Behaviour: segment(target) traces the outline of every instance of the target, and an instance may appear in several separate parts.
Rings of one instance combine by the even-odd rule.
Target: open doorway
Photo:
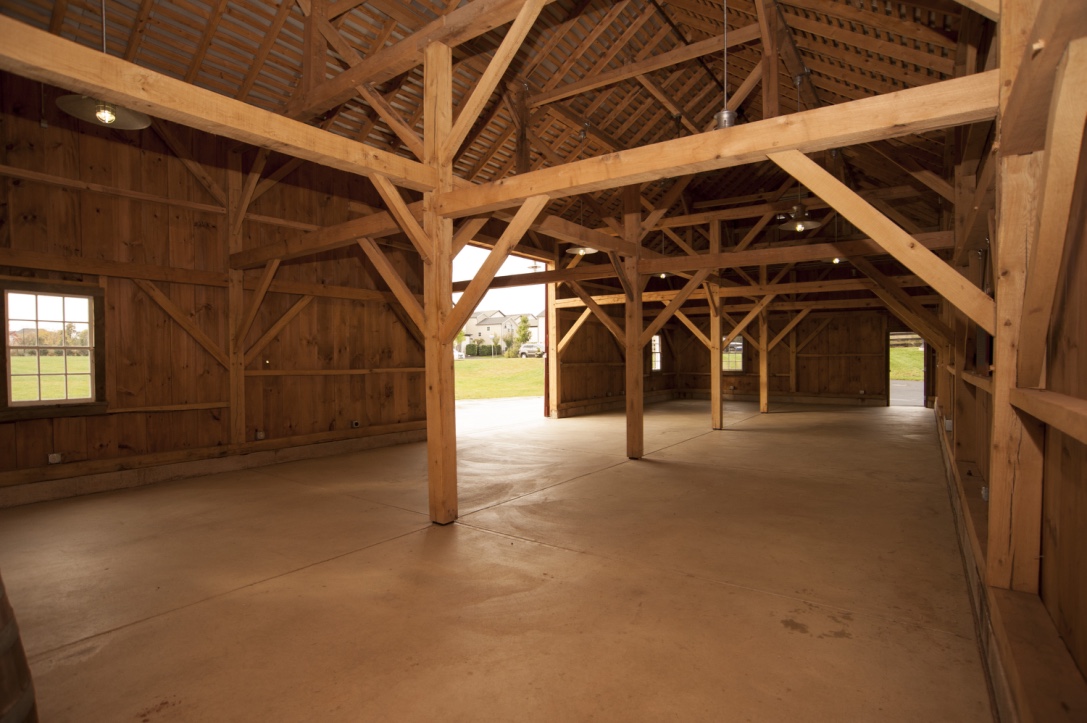
[[[924,343],[920,336],[915,333],[907,331],[893,331],[888,334],[889,374],[889,397],[891,406],[925,406],[925,376],[926,356]]]
[[[499,399],[521,397],[543,397],[546,344],[546,302],[545,287],[540,285],[503,288],[497,281],[480,300],[457,337],[454,345],[456,392],[456,400]],[[488,256],[488,250],[467,246],[455,258],[453,268],[454,282],[472,279]],[[502,264],[495,278],[543,271],[543,264],[532,259],[510,255]],[[454,293],[454,302],[459,301],[460,294]]]

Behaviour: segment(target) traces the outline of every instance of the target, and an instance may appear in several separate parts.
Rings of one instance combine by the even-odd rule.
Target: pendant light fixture
[[[737,119],[737,112],[728,108],[728,70],[727,59],[728,39],[727,41],[728,26],[727,0],[723,0],[723,84],[724,90],[723,109],[715,114],[715,129],[720,130],[735,126]]]
[[[802,232],[820,227],[823,223],[810,217],[806,208],[800,203],[798,197],[798,203],[794,205],[790,214],[790,218],[779,226],[780,229],[788,231]]]
[[[584,256],[598,253],[598,249],[585,246],[578,246],[574,247],[566,248],[566,253],[574,255]],[[579,197],[580,203],[580,210],[579,225],[584,228],[584,196]]]
[[[97,125],[124,130],[140,130],[150,126],[151,121],[148,116],[140,112],[121,107],[107,101],[79,94],[71,94],[58,97],[55,102],[61,110],[74,117]],[[103,55],[107,53],[106,38],[106,13],[105,0],[101,0],[101,34]]]

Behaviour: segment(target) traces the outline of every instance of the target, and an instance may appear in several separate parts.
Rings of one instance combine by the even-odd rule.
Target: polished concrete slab
[[[763,416],[750,404],[729,404],[725,430],[710,432],[705,402],[673,401],[647,409],[645,460],[626,460],[621,413],[552,421],[539,415],[539,399],[464,403],[458,413],[462,520],[444,528],[427,522],[423,445],[406,445],[0,511],[0,566],[22,630],[45,721],[372,720],[992,721],[987,695],[930,411],[916,408],[852,409],[782,405]]]

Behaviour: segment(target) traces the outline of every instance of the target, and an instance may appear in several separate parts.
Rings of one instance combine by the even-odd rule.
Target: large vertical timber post
[[[558,356],[558,343],[560,336],[556,303],[558,285],[554,283],[545,285],[546,293],[546,311],[547,351],[546,368],[547,400],[548,406],[545,412],[551,418],[558,419],[558,407],[560,399],[560,368]],[[559,268],[558,252],[556,252],[556,259],[548,265],[549,270],[555,270]]]
[[[759,314],[758,319],[760,337],[759,342],[761,346],[759,357],[759,407],[760,413],[769,413],[769,346],[770,340],[767,309],[763,309]],[[767,267],[764,265],[759,268],[759,280],[761,285],[766,286],[768,281],[767,272]]]
[[[244,313],[244,272],[240,269],[228,269],[229,366],[228,371],[229,397],[229,437],[231,444],[243,444],[246,440],[246,434],[244,338],[237,338],[240,321]],[[245,212],[241,207],[243,191],[242,161],[240,152],[227,151],[227,188],[228,210],[226,222],[228,241],[228,253],[240,252],[242,248],[241,224],[235,224],[236,215]]]
[[[644,362],[640,337],[643,329],[642,293],[642,281],[637,269],[640,254],[636,252],[624,258],[622,266],[630,291],[625,307],[625,389],[627,436],[627,455],[629,459],[640,459],[644,452],[644,401],[643,397],[644,377]],[[638,244],[641,232],[640,187],[636,185],[623,189],[623,235],[627,241]]]
[[[997,163],[997,236],[991,240],[997,333],[993,341],[992,412],[990,467],[990,491],[985,583],[991,586],[1036,594],[1040,588],[1040,572],[1044,428],[1039,422],[1019,413],[1010,403],[1010,393],[1017,385],[1017,357],[1029,251],[1036,228],[1037,189],[1041,173],[1041,152],[1023,156],[999,156],[988,161]],[[1002,1],[1001,21],[998,26],[1000,49],[1000,111],[1002,117],[1039,4],[1036,0]],[[998,117],[998,145],[1003,130]]]
[[[711,429],[718,430],[723,429],[722,358],[722,321],[719,307],[720,301],[717,284],[710,284],[708,288],[710,293],[709,303],[710,315],[709,338],[711,417]],[[720,253],[721,243],[721,222],[716,220],[710,222],[710,253]]]
[[[437,214],[438,195],[453,190],[452,164],[441,153],[452,124],[452,63],[450,46],[433,42],[425,48],[424,82],[424,162],[438,169],[438,189],[424,194],[423,227],[432,245],[432,262],[424,265],[424,332],[425,350],[429,508],[431,521],[445,525],[456,520],[458,514],[455,409],[455,390],[452,340],[442,338],[441,328],[452,309],[452,220]]]

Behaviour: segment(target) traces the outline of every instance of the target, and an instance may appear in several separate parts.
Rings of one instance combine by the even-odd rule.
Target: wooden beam
[[[771,341],[769,345],[769,350],[772,350],[792,332],[795,328],[813,309],[803,309],[794,316],[789,322]]]
[[[1031,247],[1023,306],[1023,314],[1018,349],[1018,387],[1043,387],[1045,378],[1046,345],[1063,262],[1068,255],[1073,196],[1081,163],[1087,107],[1087,37],[1070,43],[1058,70],[1046,134],[1046,149],[1039,192],[1036,241]]]
[[[432,241],[426,234],[402,197],[398,189],[385,177],[379,174],[374,174],[371,178],[372,183],[381,196],[390,214],[407,236],[420,255],[425,264],[432,263]]]
[[[505,33],[502,41],[469,97],[463,104],[442,149],[443,158],[451,161],[491,96],[545,4],[545,0],[525,0],[511,26]]]
[[[485,217],[479,218],[471,218],[464,220],[456,230],[453,237],[452,244],[452,256],[455,258],[460,251],[473,240],[474,236],[486,225],[489,219]]]
[[[483,296],[498,270],[512,249],[517,245],[537,216],[550,200],[547,196],[537,196],[529,199],[522,206],[501,236],[442,326],[441,333],[442,338],[451,341],[463,326]]]
[[[383,83],[418,66],[426,47],[433,43],[454,46],[485,34],[516,19],[525,0],[474,0],[438,18],[394,45],[374,53],[362,62],[288,104],[285,115],[304,119],[316,116],[353,98],[358,85]],[[544,0],[546,4],[555,0]]]
[[[1087,400],[1046,390],[1017,388],[1010,391],[1009,400],[1013,406],[1051,427],[1075,439],[1083,444],[1087,444]]]
[[[935,290],[991,334],[995,333],[995,305],[992,299],[937,256],[915,242],[913,238],[846,186],[798,151],[786,151],[769,155],[771,159],[816,194],[828,202],[860,229],[864,231],[906,267],[928,282]]]
[[[1001,17],[1000,8],[1000,0],[953,0],[959,4],[970,9],[994,22],[999,22]]]
[[[780,75],[778,71],[779,61],[778,55],[780,50],[778,43],[778,18],[776,3],[772,0],[755,0],[755,7],[762,40],[762,59],[760,63],[762,67],[762,100],[763,118],[771,118],[780,115]]]
[[[644,453],[644,344],[641,339],[643,321],[641,292],[643,287],[638,271],[639,254],[635,253],[623,258],[620,270],[631,290],[625,305],[625,337],[624,341],[625,367],[625,384],[626,452],[628,459],[641,459]],[[627,242],[637,245],[641,236],[640,186],[632,185],[623,188],[623,237]]]
[[[1024,154],[1044,148],[1047,130],[1047,114],[1050,109],[1058,67],[1071,40],[1087,35],[1087,14],[1079,0],[1058,0],[1037,3],[1037,15],[1021,55],[1005,58],[1001,62],[1018,68],[1001,120],[1000,152],[1003,156]]]
[[[417,163],[200,88],[50,34],[0,15],[0,68],[21,76],[99,98],[164,119],[239,141],[285,153],[343,171],[369,176],[375,173],[382,173],[405,187],[422,190],[434,187],[437,179],[433,171]]]
[[[724,339],[722,343],[722,348],[726,347],[742,333],[752,321],[759,317],[762,311],[774,300],[775,296],[771,294],[763,298],[753,306],[739,322],[735,322],[733,328]],[[761,343],[745,335],[745,337],[752,342],[756,349],[761,349]],[[722,316],[727,316],[723,310]]]
[[[227,203],[226,193],[204,168],[201,164],[194,160],[191,153],[170,129],[160,120],[152,118],[152,127],[171,151],[219,204],[225,207]]]
[[[884,95],[741,125],[728,129],[675,139],[537,171],[444,194],[439,207],[443,214],[459,217],[516,205],[531,195],[545,193],[555,198],[689,174],[726,168],[764,160],[768,153],[791,149],[810,152],[912,134],[995,118],[998,97],[997,70]]]
[[[879,271],[866,259],[862,257],[850,258],[850,263],[875,283],[874,292],[888,303],[900,318],[912,327],[919,324],[922,328],[914,330],[925,336],[927,341],[936,346],[949,346],[954,335],[950,327],[934,315],[929,312],[891,278]],[[902,311],[910,318],[902,318]]]
[[[707,55],[721,52],[724,36],[716,36],[663,53],[609,72],[594,74],[581,80],[529,97],[528,102],[529,107],[536,107],[662,69]],[[731,31],[728,36],[730,47],[742,45],[757,39],[759,35],[759,28],[756,23],[742,28]]]
[[[716,430],[723,429],[723,398],[722,365],[723,361],[722,346],[722,315],[720,311],[719,286],[709,283],[706,287],[710,311],[709,330],[708,338],[702,337],[709,353],[710,392],[711,412],[711,429]],[[721,252],[722,223],[714,221],[710,225],[709,253],[714,254]],[[692,324],[684,316],[680,320],[692,329]]]
[[[588,308],[595,314],[598,319],[615,338],[618,342],[622,343],[624,339],[624,333],[617,323],[596,301],[592,296],[587,293],[581,285],[572,281],[569,285],[571,289]]]
[[[241,349],[268,290],[273,281],[276,272],[280,264],[279,260],[271,260],[267,264],[261,276],[252,298],[241,321],[236,328],[234,337],[237,348]]]
[[[246,352],[244,358],[244,362],[247,367],[278,335],[301,311],[313,301],[314,296],[304,296],[292,306],[267,330],[261,336]]]
[[[571,327],[558,343],[557,352],[561,358],[568,345],[581,327],[589,318],[593,316],[593,310],[587,307],[582,313]]]
[[[1017,413],[1011,402],[1012,391],[1017,387],[1016,348],[1019,337],[1027,257],[1036,227],[1033,221],[1040,164],[1039,155],[1001,157],[999,209],[1000,219],[993,249],[993,277],[997,302],[999,330],[993,341],[992,414],[989,484],[990,491],[985,581],[992,586],[1037,594],[1039,589],[1041,540],[1043,509],[1044,429],[1037,421]]]
[[[736,252],[726,251],[719,254],[702,254],[697,256],[658,258],[641,261],[640,272],[648,274],[658,274],[664,272],[694,271],[703,268],[715,269],[795,262],[828,261],[835,257],[845,257],[883,255],[889,253],[872,239],[863,239],[833,243],[805,244],[749,249]],[[934,250],[947,249],[953,247],[953,233],[948,231],[939,231],[909,237],[916,246]]]
[[[673,298],[642,333],[640,343],[644,347],[650,340],[678,310],[687,299],[703,282],[710,272],[707,268],[696,273]]]
[[[954,189],[950,183],[935,173],[924,168],[914,159],[901,153],[887,142],[879,142],[870,145],[871,149],[912,177],[929,189],[935,192],[951,203],[955,203],[955,196]]]
[[[384,253],[372,239],[363,237],[358,239],[359,245],[378,273],[388,286],[405,312],[418,329],[422,330],[424,326],[424,313],[421,305],[416,297]]]
[[[680,311],[676,311],[675,315],[691,332],[702,344],[708,348],[712,347],[710,337],[697,326],[687,315]]]
[[[229,366],[229,360],[224,352],[204,331],[197,326],[187,314],[152,282],[134,278],[132,282],[142,290],[176,322],[202,347],[225,368]]]
[[[424,265],[424,296],[425,386],[427,421],[427,460],[429,509],[431,520],[439,524],[447,524],[456,520],[458,513],[455,383],[452,341],[459,324],[450,335],[442,326],[452,317],[452,220],[437,214],[436,203],[439,196],[451,190],[454,182],[451,164],[443,161],[441,152],[452,125],[452,50],[442,42],[432,42],[424,48],[423,116],[424,120],[424,160],[438,175],[438,188],[424,197],[423,224],[434,253],[434,263]]]

